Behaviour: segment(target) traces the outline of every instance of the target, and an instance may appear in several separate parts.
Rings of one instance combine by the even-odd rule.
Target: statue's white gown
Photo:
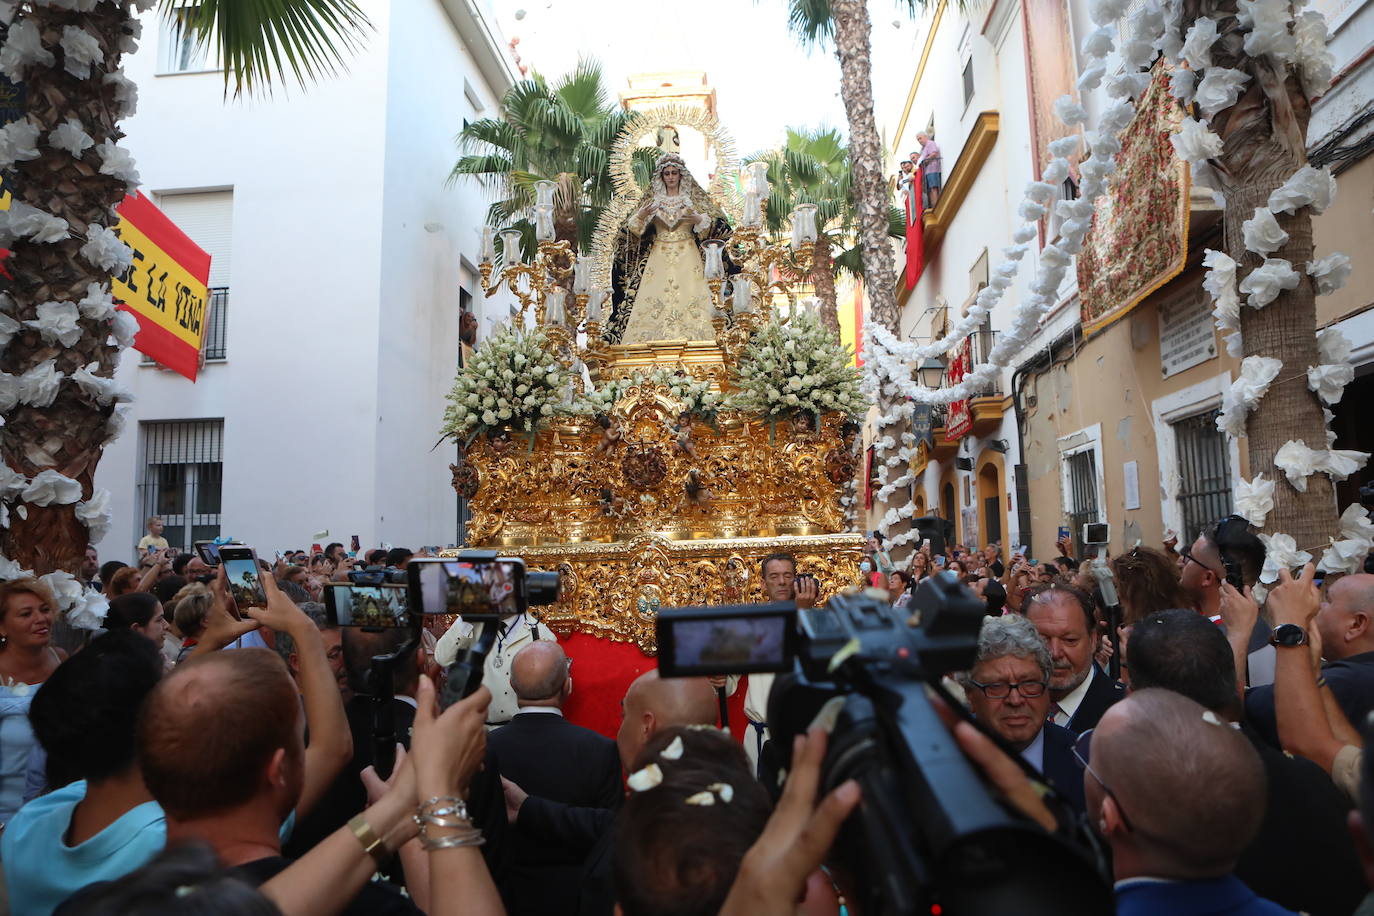
[[[703,258],[697,243],[693,219],[689,216],[670,227],[659,214],[655,216],[656,235],[621,343],[634,344],[665,340],[714,340],[715,334],[711,322],[712,307],[710,291],[706,283]]]

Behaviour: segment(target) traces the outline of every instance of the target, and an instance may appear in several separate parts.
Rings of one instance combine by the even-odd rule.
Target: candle
[[[742,227],[759,227],[761,218],[761,197],[757,192],[750,190],[745,193],[741,223]]]
[[[770,188],[768,180],[769,163],[762,161],[756,161],[747,166],[751,173],[750,189],[765,199],[770,193]]]
[[[564,302],[567,292],[564,288],[555,286],[547,292],[545,301],[546,305],[545,324],[563,324],[565,319]]]
[[[703,244],[705,256],[704,267],[705,278],[709,280],[722,278],[724,274],[722,255],[725,242],[718,239],[712,239]]]
[[[519,229],[509,228],[499,232],[502,241],[503,263],[507,266],[511,266],[522,261],[522,251],[523,245],[522,234]]]
[[[589,293],[591,286],[591,273],[593,265],[591,255],[580,255],[575,262],[573,284],[573,292],[577,295],[584,295]]]
[[[542,209],[546,208],[552,210],[554,206],[554,196],[556,188],[555,182],[548,180],[541,180],[535,184],[536,196],[536,209]]]
[[[602,318],[604,302],[609,292],[603,288],[598,288],[591,291],[586,313],[586,320],[589,322],[600,322]]]
[[[735,278],[732,303],[734,313],[738,315],[753,312],[751,284],[749,280],[741,278]]]
[[[495,258],[495,231],[493,227],[488,226],[484,226],[482,230],[479,260],[481,264],[489,264],[493,262]]]
[[[817,206],[813,204],[801,204],[796,207],[791,216],[792,222],[792,246],[795,250],[806,244],[814,243],[817,239],[817,229],[816,220]]]
[[[555,236],[553,213],[552,207],[538,207],[535,212],[536,220],[536,240],[540,242],[553,241]]]

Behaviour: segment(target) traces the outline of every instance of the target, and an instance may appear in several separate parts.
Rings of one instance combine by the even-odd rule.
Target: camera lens
[[[551,605],[558,599],[560,580],[560,574],[556,571],[551,572],[538,571],[526,573],[526,596],[528,605]]]

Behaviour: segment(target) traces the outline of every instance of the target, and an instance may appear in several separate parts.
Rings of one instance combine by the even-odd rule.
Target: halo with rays
[[[716,158],[715,171],[706,189],[733,220],[738,221],[740,204],[732,178],[738,167],[738,157],[733,138],[728,134],[715,115],[705,110],[678,105],[668,105],[635,111],[622,128],[611,151],[609,168],[615,196],[603,211],[595,232],[592,249],[595,255],[594,282],[605,287],[610,286],[616,236],[620,226],[629,215],[642,192],[634,175],[633,154],[641,139],[665,125],[690,128],[703,134],[714,149]]]

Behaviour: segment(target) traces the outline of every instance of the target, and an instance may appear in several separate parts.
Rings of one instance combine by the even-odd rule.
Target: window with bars
[[[1082,539],[1082,525],[1099,521],[1098,485],[1095,448],[1087,448],[1067,457],[1070,494],[1070,534],[1075,546],[1075,555],[1079,557],[1087,556]]]
[[[202,351],[202,360],[207,361],[221,361],[227,358],[226,339],[227,309],[229,289],[225,288],[209,288],[208,320]],[[141,359],[141,365],[152,365],[156,362],[144,353]]]
[[[1203,530],[1233,511],[1229,447],[1226,436],[1216,428],[1219,407],[1206,412],[1174,422],[1172,428],[1175,436],[1179,483],[1178,499],[1182,516],[1181,543],[1192,543]]]
[[[150,516],[162,516],[165,536],[170,546],[188,550],[194,541],[214,539],[221,531],[223,419],[202,419],[198,420],[143,422],[140,429],[143,446],[142,477],[138,487],[141,510],[139,526]]]

